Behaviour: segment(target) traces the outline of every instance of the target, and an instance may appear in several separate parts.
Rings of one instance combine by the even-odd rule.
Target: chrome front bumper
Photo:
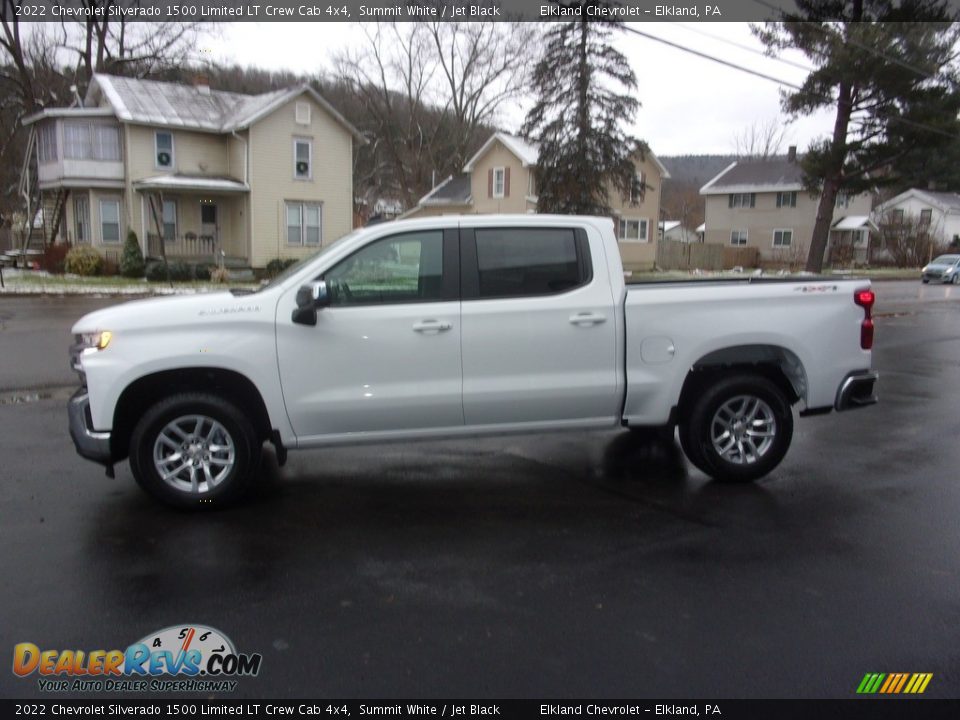
[[[109,466],[113,461],[111,449],[111,432],[93,431],[89,405],[89,398],[86,388],[81,388],[68,400],[69,431],[79,455],[87,459]]]
[[[836,411],[842,411],[864,407],[877,403],[878,398],[874,389],[880,375],[875,371],[863,371],[849,374],[838,389],[835,405]]]

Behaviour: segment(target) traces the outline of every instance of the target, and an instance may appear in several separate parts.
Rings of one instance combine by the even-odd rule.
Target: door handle
[[[606,321],[606,317],[603,313],[589,312],[583,312],[579,313],[576,313],[570,316],[569,321],[572,324],[580,326],[587,326],[600,324]]]
[[[416,332],[427,334],[434,334],[447,331],[451,329],[452,325],[450,322],[434,320],[422,320],[413,324],[412,328]]]

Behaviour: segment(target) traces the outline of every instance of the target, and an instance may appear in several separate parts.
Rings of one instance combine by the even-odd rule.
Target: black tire
[[[952,278],[951,283],[955,285],[960,284],[960,272],[958,272],[954,274]]]
[[[687,418],[680,426],[681,445],[690,461],[714,479],[723,482],[749,482],[765,476],[781,462],[790,446],[793,430],[793,414],[786,396],[774,383],[761,375],[741,374],[721,378],[706,388],[692,406]],[[724,455],[714,444],[715,430],[718,443],[725,443],[723,432],[734,432],[729,438],[733,443]],[[724,426],[729,420],[730,430]]]
[[[130,468],[138,484],[153,497],[171,506],[190,509],[209,508],[230,504],[240,498],[247,489],[259,463],[262,443],[253,426],[240,409],[217,395],[186,392],[161,400],[146,411],[137,424],[131,436],[130,447]],[[183,443],[178,449],[161,439],[162,432],[169,441],[178,431]],[[166,480],[160,474],[158,462],[169,468],[173,476]],[[155,449],[160,455],[160,460],[155,460]]]
[[[926,278],[922,278],[922,283],[924,284],[928,284],[929,282],[930,281]]]

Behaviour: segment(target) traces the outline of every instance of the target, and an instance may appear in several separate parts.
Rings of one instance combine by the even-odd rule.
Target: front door
[[[203,201],[200,206],[201,221],[200,238],[202,246],[212,254],[219,245],[218,205],[214,203]]]
[[[433,230],[397,234],[375,240],[346,258],[324,274],[332,304],[318,311],[315,327],[291,322],[297,288],[291,288],[279,302],[277,322],[277,347],[280,375],[288,416],[301,444],[345,434],[389,434],[462,426],[458,250],[456,230]]]

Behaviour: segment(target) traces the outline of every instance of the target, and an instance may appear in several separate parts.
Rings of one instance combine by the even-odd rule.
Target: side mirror
[[[291,319],[293,323],[315,326],[317,321],[317,310],[330,305],[330,297],[325,281],[321,280],[304,284],[297,290],[296,301],[297,308],[293,311]]]

